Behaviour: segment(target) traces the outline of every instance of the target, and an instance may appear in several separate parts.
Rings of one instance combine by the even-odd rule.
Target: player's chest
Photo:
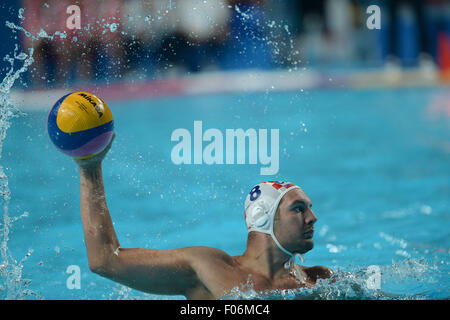
[[[304,288],[309,288],[314,286],[314,283],[307,277],[300,279],[294,276],[287,276],[280,279],[270,281],[267,278],[245,273],[234,272],[233,274],[222,276],[220,274],[216,274],[216,278],[211,281],[205,283],[207,290],[212,296],[214,299],[226,297],[239,297],[254,296],[254,294],[269,294],[274,291]]]

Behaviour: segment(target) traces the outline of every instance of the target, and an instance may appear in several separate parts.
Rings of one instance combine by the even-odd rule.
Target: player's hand
[[[101,152],[92,157],[85,159],[75,159],[74,157],[74,161],[76,162],[80,169],[86,169],[93,168],[99,166],[106,155],[109,151],[115,138],[115,133],[113,133],[112,138],[110,142],[105,149]]]

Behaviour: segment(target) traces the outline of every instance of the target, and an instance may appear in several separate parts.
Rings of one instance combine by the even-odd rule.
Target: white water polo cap
[[[258,184],[253,188],[247,196],[245,202],[245,219],[248,231],[249,232],[254,231],[269,234],[280,249],[282,251],[292,257],[294,254],[284,248],[275,237],[273,229],[275,215],[279,204],[283,196],[288,192],[295,189],[299,189],[301,188],[292,183],[281,181],[267,181]]]

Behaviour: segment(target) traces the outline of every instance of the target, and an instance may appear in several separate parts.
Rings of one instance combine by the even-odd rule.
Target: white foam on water
[[[260,292],[255,291],[250,281],[244,286],[237,286],[221,298],[225,300],[229,299],[233,299],[251,300],[255,299],[278,300],[349,300],[406,300],[413,299],[420,300],[428,298],[421,287],[416,284],[435,283],[444,276],[438,269],[437,264],[428,262],[424,259],[404,259],[406,260],[392,261],[391,265],[378,266],[380,273],[381,288],[375,288],[371,285],[369,277],[372,275],[367,267],[358,266],[354,267],[350,266],[346,268],[339,267],[333,268],[333,275],[328,279],[319,279],[316,283],[314,287],[310,288],[275,290]]]

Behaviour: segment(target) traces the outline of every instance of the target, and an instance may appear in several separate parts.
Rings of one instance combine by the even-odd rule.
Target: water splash
[[[251,283],[233,288],[230,292],[224,295],[221,299],[225,300],[229,299],[250,300],[256,299],[261,300],[406,300],[415,299],[417,300],[426,299],[427,295],[423,288],[429,283],[435,283],[444,276],[439,270],[435,263],[430,263],[423,259],[408,259],[399,261],[392,261],[392,265],[379,266],[381,284],[380,288],[375,288],[370,285],[368,268],[358,266],[354,267],[350,266],[346,268],[337,267],[333,269],[333,274],[331,278],[327,279],[319,279],[313,288],[307,288],[276,290],[272,290],[261,292],[256,291]],[[411,288],[412,283],[416,288]]]
[[[19,262],[14,258],[8,247],[9,237],[14,222],[28,216],[28,212],[16,217],[10,217],[8,208],[11,198],[11,194],[8,183],[8,178],[1,163],[0,165],[0,201],[3,208],[3,213],[2,220],[0,224],[0,235],[1,239],[0,252],[1,259],[0,268],[0,297],[7,299],[23,299],[30,296],[34,296],[38,297],[38,295],[29,289],[30,280],[22,278],[22,270],[25,262],[31,255],[33,251],[31,248]],[[11,89],[15,83],[34,61],[33,56],[33,47],[29,48],[27,53],[20,51],[16,43],[13,56],[7,55],[3,59],[10,64],[9,69],[0,85],[0,160],[3,152],[3,146],[12,118],[25,115],[12,103],[10,93]],[[43,35],[39,35],[35,36],[21,27],[10,22],[6,22],[6,26],[13,30],[24,32],[26,36],[31,37],[34,41]],[[23,20],[23,9],[19,9],[19,19]]]
[[[299,51],[296,47],[293,36],[289,29],[289,26],[282,21],[271,20],[264,23],[264,20],[256,19],[254,22],[258,28],[258,32],[247,27],[247,23],[252,19],[252,9],[245,11],[241,9],[238,5],[234,5],[234,10],[237,14],[237,18],[241,20],[245,25],[245,31],[253,39],[263,42],[270,47],[272,54],[272,58],[275,64],[287,66],[289,72],[293,72],[299,71],[299,68],[302,62]],[[246,40],[237,39],[241,42]]]

